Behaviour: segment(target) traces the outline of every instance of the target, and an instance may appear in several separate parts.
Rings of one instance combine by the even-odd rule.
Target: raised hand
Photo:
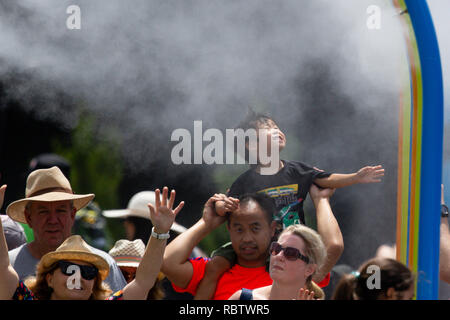
[[[214,194],[213,196],[208,199],[204,206],[203,214],[202,218],[205,223],[210,229],[214,229],[221,225],[226,219],[225,217],[220,215],[216,212],[215,203],[217,201],[224,201],[227,197],[226,195],[222,194]]]
[[[333,189],[329,188],[323,189],[318,187],[314,184],[312,184],[309,191],[311,199],[313,200],[317,200],[325,198],[328,199],[333,195],[336,189]]]
[[[155,207],[150,202],[148,205],[150,212],[150,218],[155,229],[155,233],[168,233],[174,221],[176,216],[183,207],[184,205],[184,201],[180,202],[178,206],[174,210],[173,208],[176,193],[175,190],[172,190],[168,199],[168,188],[164,186],[161,199],[161,193],[159,189],[155,189]]]
[[[314,291],[310,291],[306,289],[302,288],[299,291],[298,301],[299,300],[315,300],[314,297]]]
[[[370,183],[381,182],[381,177],[383,177],[385,171],[380,164],[376,166],[367,166],[362,168],[357,172],[356,177],[358,183]]]
[[[0,209],[1,209],[3,205],[5,192],[7,187],[7,185],[2,185],[0,188]]]

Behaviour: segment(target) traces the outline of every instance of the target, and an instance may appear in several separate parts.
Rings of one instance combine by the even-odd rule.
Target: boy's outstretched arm
[[[381,177],[383,177],[385,171],[380,164],[376,166],[367,166],[362,168],[355,173],[345,174],[332,173],[329,177],[316,179],[313,182],[322,188],[340,188],[356,184],[372,183],[381,182]]]

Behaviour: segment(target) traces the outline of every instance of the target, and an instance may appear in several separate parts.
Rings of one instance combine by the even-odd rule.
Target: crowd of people
[[[375,257],[362,264],[358,269],[342,275],[331,297],[325,295],[325,288],[330,285],[333,270],[344,249],[343,237],[329,201],[335,189],[355,184],[380,182],[385,170],[380,166],[367,166],[352,174],[328,173],[297,161],[280,160],[278,172],[272,175],[261,175],[261,169],[265,164],[259,162],[237,178],[226,194],[216,193],[206,200],[201,218],[188,230],[174,222],[185,202],[175,203],[176,191],[166,188],[140,192],[131,199],[127,209],[106,211],[102,214],[108,218],[123,218],[127,238],[118,240],[108,253],[87,243],[80,235],[72,234],[77,213],[92,202],[95,194],[74,194],[68,176],[57,166],[35,169],[28,175],[25,197],[8,205],[0,223],[0,299],[29,300],[148,299],[152,300],[190,297],[201,300],[321,300],[325,299],[346,300],[413,299],[416,277],[405,265],[391,257]],[[273,119],[267,116],[251,113],[238,127],[246,129],[264,130],[268,137],[268,144],[276,140],[281,151],[286,145],[286,138]],[[231,241],[215,250],[210,258],[197,248],[201,240],[224,223]],[[450,237],[447,218],[442,212],[440,278],[448,283],[450,276]],[[305,225],[303,203],[308,193],[314,205],[317,225],[314,229]],[[33,231],[34,239],[28,242],[18,222],[23,223]],[[8,186],[3,184],[0,188],[0,209]]]

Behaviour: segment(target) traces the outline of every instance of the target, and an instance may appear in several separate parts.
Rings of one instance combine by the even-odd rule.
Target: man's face
[[[50,248],[56,249],[66,239],[71,235],[71,230],[75,219],[76,209],[71,205],[70,201],[61,201],[51,202],[33,201],[28,209],[25,210],[25,214],[28,224],[33,230],[36,241],[43,243]]]
[[[232,213],[229,223],[228,228],[233,248],[237,255],[238,264],[245,267],[259,267],[265,264],[271,239],[274,234],[275,227],[275,223],[269,223],[265,214],[257,202],[252,200],[240,205],[239,209]]]

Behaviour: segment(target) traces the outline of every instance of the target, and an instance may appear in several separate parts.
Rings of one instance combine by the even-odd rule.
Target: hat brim
[[[96,254],[87,252],[79,251],[73,250],[75,251],[61,251],[63,252],[53,251],[48,253],[41,258],[40,264],[47,268],[57,262],[63,260],[69,261],[74,260],[78,260],[89,263],[95,266],[99,271],[100,280],[102,281],[106,279],[109,273],[109,266],[105,259],[100,256]]]
[[[117,266],[120,267],[135,267],[135,268],[139,267],[139,263],[137,262],[127,261],[129,262],[120,262],[116,261]]]
[[[18,222],[27,224],[25,216],[25,208],[28,202],[33,201],[49,202],[62,201],[73,201],[74,206],[77,211],[85,207],[94,199],[95,195],[93,194],[80,195],[72,194],[64,192],[50,192],[44,194],[15,201],[8,206],[6,212],[10,218]]]
[[[136,210],[130,209],[119,209],[115,210],[105,210],[102,212],[103,216],[107,217],[108,218],[124,218],[132,216],[137,217],[143,218],[149,220],[150,220],[150,215],[149,211]]]

